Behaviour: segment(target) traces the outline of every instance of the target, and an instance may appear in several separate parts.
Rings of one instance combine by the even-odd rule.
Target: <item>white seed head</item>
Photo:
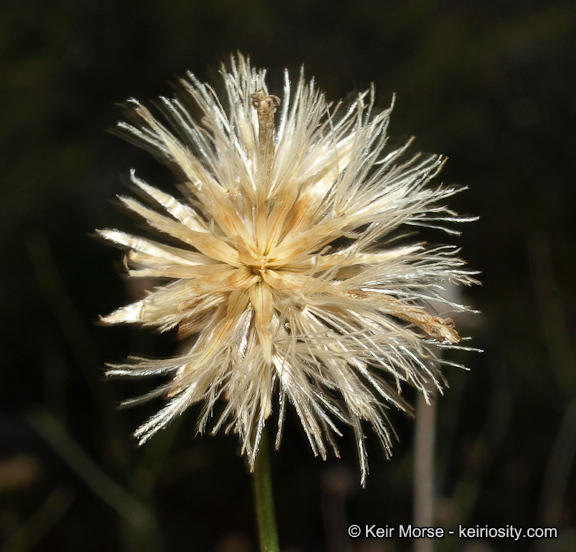
[[[109,376],[169,375],[167,384],[145,397],[165,396],[166,406],[136,431],[142,443],[194,403],[204,404],[198,426],[202,433],[217,411],[212,429],[238,432],[244,453],[253,467],[262,429],[268,418],[276,412],[279,444],[287,403],[295,410],[315,454],[325,458],[329,447],[338,455],[336,438],[347,425],[354,429],[363,482],[368,471],[364,431],[370,425],[388,455],[392,441],[385,411],[391,405],[408,412],[409,406],[401,395],[405,383],[427,395],[432,384],[440,389],[438,348],[457,345],[461,340],[451,319],[430,312],[439,302],[452,311],[466,308],[443,298],[444,283],[476,283],[454,247],[399,241],[399,229],[408,226],[433,226],[454,233],[446,224],[463,221],[442,202],[459,189],[429,184],[444,163],[440,156],[405,156],[408,145],[393,151],[384,151],[390,111],[374,112],[374,90],[359,94],[351,106],[327,104],[324,95],[301,75],[294,87],[286,73],[282,98],[268,94],[264,71],[251,68],[249,60],[240,56],[221,72],[225,88],[224,100],[190,73],[181,81],[186,98],[160,99],[167,123],[162,123],[137,101],[131,101],[133,124],[119,122],[121,129],[171,168],[186,192],[180,200],[142,181],[132,172],[132,181],[159,211],[129,197],[120,200],[154,229],[171,237],[175,246],[113,230],[99,231],[103,237],[128,250],[125,261],[129,276],[159,278],[168,282],[149,292],[147,296],[102,318],[106,324],[133,323],[165,331],[175,328],[186,344],[181,355],[167,360],[131,358],[124,364],[110,366]],[[190,98],[199,107],[201,119],[194,118],[186,106]]]

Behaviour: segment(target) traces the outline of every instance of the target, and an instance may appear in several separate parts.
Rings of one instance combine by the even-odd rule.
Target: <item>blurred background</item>
[[[31,0],[27,2],[3,2],[0,7],[0,186],[1,307],[0,358],[0,548],[6,551],[181,551],[251,552],[257,549],[249,476],[234,436],[195,438],[194,410],[139,450],[129,435],[160,406],[160,401],[129,410],[116,410],[118,401],[152,388],[153,382],[103,381],[103,363],[121,360],[131,352],[160,356],[172,354],[178,345],[173,335],[160,336],[134,328],[100,328],[95,321],[139,293],[118,275],[121,253],[92,238],[95,228],[114,227],[132,231],[137,225],[118,209],[114,197],[127,192],[127,175],[132,166],[152,182],[172,182],[148,155],[107,132],[122,115],[118,105],[130,96],[150,103],[188,70],[215,83],[220,63],[238,50],[250,55],[255,66],[270,67],[269,92],[280,94],[284,67],[296,75],[301,64],[333,101],[376,83],[379,107],[386,108],[397,93],[390,129],[392,147],[416,135],[413,150],[446,154],[449,158],[440,180],[469,187],[451,202],[460,213],[481,216],[456,239],[471,267],[481,271],[482,287],[464,290],[463,301],[483,314],[459,319],[462,330],[482,352],[450,357],[471,367],[470,372],[447,368],[450,387],[438,403],[434,481],[436,526],[558,527],[557,540],[461,540],[447,537],[434,543],[437,551],[571,551],[576,549],[576,370],[575,209],[576,137],[576,5],[571,0],[503,0],[487,2],[436,0],[334,0],[113,2]],[[410,539],[350,540],[345,533],[349,523],[397,526],[413,520],[414,421],[392,411],[398,439],[390,462],[371,444],[371,471],[366,489],[360,489],[352,436],[343,438],[342,460],[315,460],[294,416],[289,416],[282,449],[272,456],[280,537],[283,552],[398,552],[414,549]],[[424,237],[433,243],[447,238],[432,231]]]

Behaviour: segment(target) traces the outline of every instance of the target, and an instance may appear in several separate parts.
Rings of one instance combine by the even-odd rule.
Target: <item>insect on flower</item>
[[[443,282],[471,284],[475,281],[454,247],[407,243],[398,236],[398,229],[416,226],[442,226],[463,220],[442,204],[459,189],[428,184],[443,166],[441,156],[405,156],[408,145],[386,153],[386,133],[391,109],[375,114],[373,89],[359,94],[351,105],[327,103],[323,94],[302,74],[294,87],[286,71],[282,98],[268,93],[264,71],[252,68],[248,59],[240,56],[222,71],[226,99],[190,74],[180,82],[187,100],[193,100],[202,113],[200,121],[193,117],[182,99],[160,98],[167,123],[162,123],[136,100],[130,100],[133,124],[120,122],[120,129],[171,168],[183,192],[180,200],[131,175],[132,181],[159,211],[129,197],[121,197],[122,203],[156,230],[176,240],[176,246],[114,230],[100,230],[101,236],[128,250],[125,262],[130,277],[156,277],[167,281],[137,301],[101,318],[105,324],[130,323],[176,331],[186,344],[180,356],[163,360],[130,357],[126,363],[110,366],[109,376],[169,376],[166,383],[143,398],[165,396],[169,402],[134,434],[142,443],[195,403],[203,404],[198,430],[238,432],[244,453],[253,467],[262,429],[273,412],[279,421],[275,446],[279,446],[286,409],[294,408],[315,454],[325,458],[329,447],[338,455],[336,438],[347,425],[355,432],[363,482],[368,471],[364,429],[370,426],[388,455],[392,441],[385,411],[390,406],[409,411],[400,386],[405,383],[428,395],[431,385],[441,388],[438,348],[456,346],[461,340],[451,319],[432,313],[431,301],[453,310],[466,310],[443,296]]]

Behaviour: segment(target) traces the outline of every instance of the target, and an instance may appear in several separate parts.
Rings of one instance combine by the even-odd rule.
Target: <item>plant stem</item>
[[[433,486],[434,476],[434,455],[436,431],[436,410],[437,406],[435,389],[431,389],[431,403],[427,404],[422,394],[418,395],[416,410],[416,423],[414,457],[414,525],[420,527],[430,527],[434,525],[434,490]],[[435,547],[433,539],[415,539],[413,552],[433,552]]]
[[[261,552],[279,552],[278,540],[274,508],[272,492],[272,485],[270,465],[270,457],[267,428],[264,428],[262,434],[258,451],[255,462],[253,476],[253,485],[258,527],[260,546]]]

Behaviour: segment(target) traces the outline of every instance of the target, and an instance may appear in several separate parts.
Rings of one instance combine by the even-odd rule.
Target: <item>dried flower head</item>
[[[180,200],[142,181],[132,171],[132,181],[162,213],[131,198],[121,197],[123,204],[154,228],[179,242],[175,246],[113,230],[99,231],[103,237],[128,250],[125,261],[129,276],[168,279],[142,299],[101,318],[106,324],[133,323],[165,331],[175,328],[186,343],[181,355],[164,361],[132,357],[127,363],[111,366],[109,376],[170,376],[166,384],[139,400],[165,395],[168,404],[134,433],[142,443],[194,403],[203,404],[198,427],[202,433],[217,410],[213,431],[223,428],[239,433],[243,451],[253,466],[264,422],[277,410],[279,444],[287,402],[295,409],[314,453],[325,458],[328,445],[338,454],[335,438],[346,425],[354,430],[364,481],[367,471],[364,425],[372,427],[387,454],[392,444],[385,411],[389,405],[409,411],[400,389],[404,382],[427,394],[432,384],[440,388],[438,348],[461,342],[451,319],[432,314],[430,302],[464,310],[443,296],[443,282],[473,284],[472,272],[465,270],[455,247],[398,242],[398,228],[408,226],[436,226],[462,220],[441,203],[458,189],[428,184],[442,166],[441,156],[403,158],[407,146],[385,153],[386,131],[391,109],[375,114],[373,90],[359,94],[351,106],[327,104],[324,95],[301,75],[294,91],[287,72],[282,99],[268,93],[264,70],[255,71],[241,55],[222,71],[227,108],[212,88],[190,74],[181,82],[188,100],[192,99],[203,115],[198,122],[180,99],[160,98],[168,126],[161,123],[137,101],[131,100],[133,124],[119,123],[121,129],[173,169],[185,196]],[[222,398],[222,410],[214,408]]]

